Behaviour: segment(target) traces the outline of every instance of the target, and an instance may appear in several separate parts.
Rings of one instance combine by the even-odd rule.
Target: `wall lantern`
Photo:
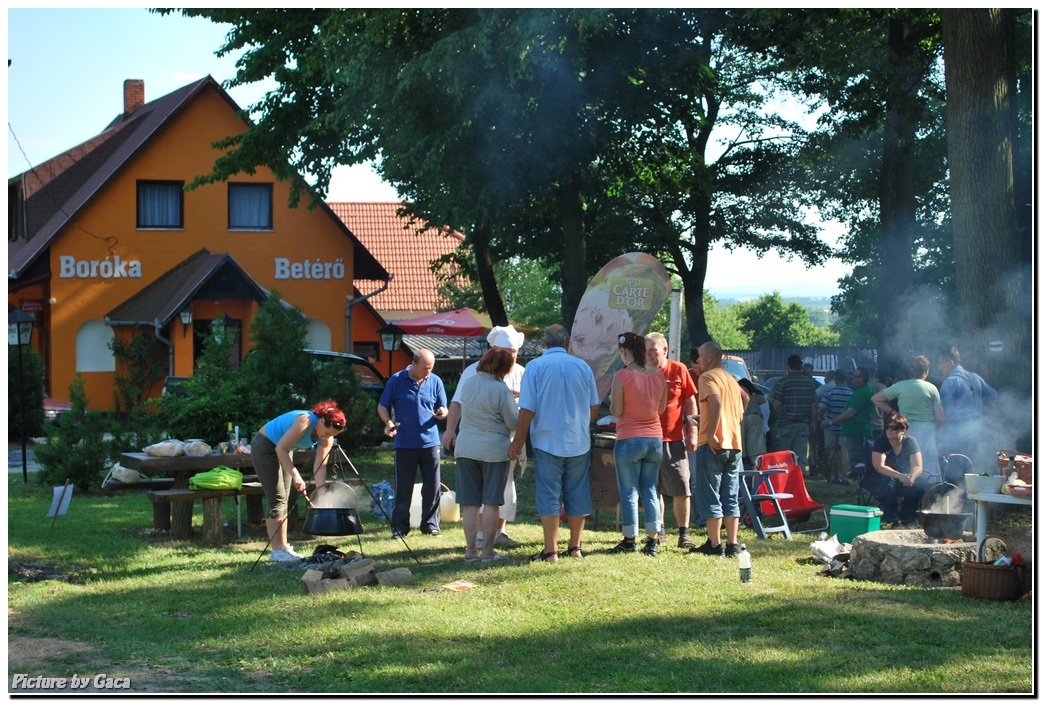
[[[193,318],[193,311],[189,306],[180,312],[180,319],[182,323],[183,329],[183,335],[186,336],[187,332],[187,327],[192,324]]]

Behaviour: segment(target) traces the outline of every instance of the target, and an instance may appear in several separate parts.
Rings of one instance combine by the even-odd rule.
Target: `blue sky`
[[[11,63],[7,70],[8,172],[11,177],[96,135],[122,110],[122,84],[127,78],[144,79],[146,101],[153,100],[208,74],[221,83],[235,75],[234,57],[215,57],[229,26],[218,25],[204,19],[154,15],[143,8],[118,9],[7,9],[7,55]],[[750,252],[729,253],[721,250],[711,252],[705,286],[714,291],[733,286],[762,286],[795,293],[796,284],[815,283],[837,290],[836,280],[846,271],[838,262],[808,270],[800,262],[788,263],[771,253],[759,260]],[[396,201],[396,192],[364,166],[335,170],[328,199],[332,201]],[[256,101],[268,86],[260,85],[231,89],[230,94],[242,107]],[[838,233],[832,230],[825,240],[835,244]]]

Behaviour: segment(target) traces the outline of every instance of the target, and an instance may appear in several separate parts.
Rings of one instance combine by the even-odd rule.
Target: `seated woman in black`
[[[883,510],[882,521],[895,527],[916,525],[916,514],[927,487],[923,481],[918,482],[923,470],[922,454],[918,443],[914,437],[906,435],[909,423],[902,415],[894,413],[886,417],[884,435],[875,442],[872,449],[872,469],[864,479],[864,487],[876,496]]]

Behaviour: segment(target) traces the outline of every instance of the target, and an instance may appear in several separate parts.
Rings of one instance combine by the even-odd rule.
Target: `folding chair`
[[[793,498],[792,494],[775,492],[771,477],[779,478],[787,475],[787,469],[779,468],[763,467],[762,458],[773,454],[764,454],[756,458],[756,470],[739,470],[739,488],[742,510],[742,520],[754,530],[758,538],[766,539],[768,533],[783,533],[788,540],[792,538],[786,515],[780,505],[780,500]],[[768,514],[775,515],[780,523],[774,526],[763,525],[763,516]]]
[[[868,468],[861,462],[853,466],[850,470],[850,477],[856,480],[857,486],[856,492],[857,504],[863,506],[867,506],[878,502],[874,495],[862,484],[867,475]]]
[[[779,512],[784,516],[789,524],[808,521],[812,514],[819,510],[824,516],[824,531],[830,530],[830,522],[826,506],[810,497],[806,489],[802,471],[793,452],[789,451],[779,451],[759,456],[757,466],[761,472],[777,470],[782,472],[773,478],[774,488],[783,492],[784,496],[774,500],[766,500],[761,503],[764,516],[770,516]],[[820,527],[798,530],[789,530],[793,533],[806,533],[820,531]],[[761,487],[759,491],[763,492],[765,488]]]

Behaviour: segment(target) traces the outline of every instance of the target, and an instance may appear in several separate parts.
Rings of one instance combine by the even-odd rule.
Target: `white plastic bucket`
[[[411,499],[409,514],[409,521],[411,528],[419,528],[422,516],[422,497],[421,493],[422,487],[422,483],[416,483],[414,487]]]
[[[461,513],[460,506],[456,501],[455,492],[448,489],[445,484],[441,482],[442,493],[440,499],[440,521],[449,523],[461,521]],[[410,504],[409,519],[411,528],[419,528],[422,515],[422,483],[415,483]]]

